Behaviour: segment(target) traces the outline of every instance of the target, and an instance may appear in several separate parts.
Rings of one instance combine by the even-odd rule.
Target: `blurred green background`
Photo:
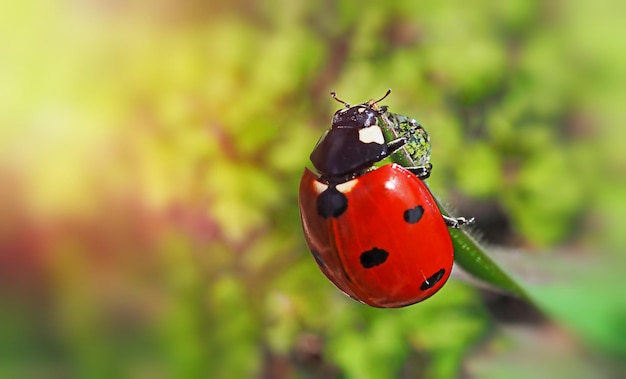
[[[626,296],[623,269],[626,265],[626,128],[626,33],[623,2],[615,1],[345,1],[212,1],[79,0],[3,2],[0,9],[0,378],[437,378],[618,377],[626,359]],[[311,149],[339,106],[327,95],[332,89],[351,104],[382,96],[388,87],[394,91],[384,102],[392,111],[417,118],[428,129],[433,143],[431,189],[459,214],[478,217],[475,233],[534,298],[531,305],[453,278],[438,295],[423,303],[399,310],[372,309],[344,297],[320,274],[303,241],[297,207],[297,185]]]

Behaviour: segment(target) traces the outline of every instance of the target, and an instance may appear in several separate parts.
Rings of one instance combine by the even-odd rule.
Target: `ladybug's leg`
[[[387,142],[387,150],[386,152],[381,154],[379,157],[378,161],[380,161],[388,157],[394,153],[399,149],[408,143],[408,140],[404,137],[400,137],[391,141]]]
[[[430,175],[432,168],[432,164],[428,163],[426,164],[421,166],[409,167],[404,167],[408,170],[414,174],[420,179],[424,180],[428,178]]]
[[[383,156],[383,159],[392,154],[402,147],[408,143],[408,140],[403,136],[398,138],[388,142],[387,143],[388,152]]]
[[[442,215],[447,226],[451,228],[457,229],[464,225],[469,225],[473,224],[475,220],[473,217],[469,219],[467,219],[463,217],[458,217],[456,218],[444,215]]]

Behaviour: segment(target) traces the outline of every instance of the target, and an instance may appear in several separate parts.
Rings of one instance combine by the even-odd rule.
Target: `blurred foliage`
[[[621,1],[414,2],[287,1],[77,1],[59,2],[5,2],[0,5],[0,319],[0,377],[170,378],[415,377],[432,378],[517,376],[583,377],[609,375],[626,353],[626,302],[620,269],[626,258],[626,175],[624,91],[626,55]],[[395,91],[385,102],[391,111],[417,118],[429,132],[433,143],[431,187],[439,197],[478,217],[477,232],[487,237],[509,225],[496,240],[521,250],[522,263],[510,265],[527,287],[552,321],[529,326],[511,326],[485,305],[486,295],[469,284],[453,280],[438,295],[421,304],[400,310],[369,309],[344,297],[323,278],[303,244],[297,209],[297,184],[308,155],[338,105],[327,95],[331,89],[351,104],[380,96],[390,87]]]

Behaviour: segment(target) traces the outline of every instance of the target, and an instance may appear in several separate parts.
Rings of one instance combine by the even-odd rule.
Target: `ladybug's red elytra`
[[[390,92],[389,90],[383,98],[352,106],[332,96],[346,106],[335,113],[331,126],[322,136],[310,156],[317,174],[305,167],[299,190],[299,208],[306,242],[320,269],[330,281],[351,298],[374,307],[388,308],[401,307],[423,301],[441,289],[449,277],[453,265],[454,251],[448,227],[457,227],[472,222],[462,218],[451,218],[442,215],[430,191],[422,181],[429,176],[432,167],[430,163],[415,167],[403,167],[394,163],[375,168],[374,164],[388,157],[407,143],[405,136],[386,142],[380,123],[388,108],[378,105]]]

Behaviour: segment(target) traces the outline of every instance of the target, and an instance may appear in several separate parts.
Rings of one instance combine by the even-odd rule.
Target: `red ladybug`
[[[405,306],[425,300],[441,289],[450,275],[454,256],[452,241],[447,229],[472,222],[462,218],[456,219],[442,216],[431,193],[422,180],[429,176],[432,165],[406,168],[396,164],[388,164],[375,169],[374,163],[383,160],[407,143],[404,136],[386,143],[379,123],[387,108],[376,105],[388,95],[389,91],[382,99],[352,106],[332,96],[346,106],[334,114],[331,128],[324,133],[311,154],[311,160],[319,175],[305,168],[299,191],[299,204],[303,228],[306,241],[319,267],[332,283],[349,296],[370,306],[388,308]]]

